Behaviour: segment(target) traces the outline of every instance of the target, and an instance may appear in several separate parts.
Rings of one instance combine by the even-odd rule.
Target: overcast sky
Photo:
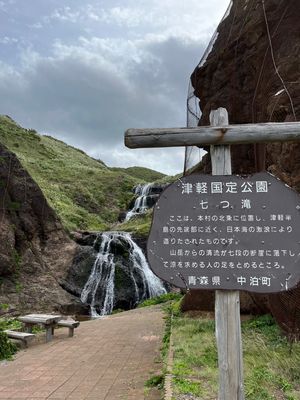
[[[228,0],[15,0],[0,0],[0,114],[8,114],[21,125],[56,137],[84,150],[89,154],[102,160],[110,166],[144,166],[172,174],[182,172],[184,149],[177,149],[129,150],[123,146],[124,131],[128,128],[185,126],[186,120],[185,107],[189,76],[198,63],[209,40],[228,5]]]

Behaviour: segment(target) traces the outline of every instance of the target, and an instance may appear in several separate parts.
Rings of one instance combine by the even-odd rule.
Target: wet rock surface
[[[134,308],[138,302],[149,297],[152,289],[148,287],[149,283],[145,277],[143,270],[143,262],[135,253],[137,264],[134,261],[132,242],[126,237],[130,234],[120,232],[120,233],[107,232],[102,234],[90,233],[85,232],[75,236],[77,241],[81,245],[75,257],[66,277],[62,283],[63,288],[73,295],[80,299],[85,286],[89,279],[95,262],[99,256],[98,252],[102,249],[104,252],[109,251],[108,257],[101,260],[106,264],[111,264],[107,270],[103,269],[100,271],[103,276],[101,278],[94,294],[90,292],[87,297],[86,301],[82,302],[81,314],[90,313],[88,305],[93,304],[98,310],[104,307],[106,292],[109,281],[101,281],[107,279],[113,263],[114,265],[114,276],[113,280],[114,288],[113,308],[127,310]],[[135,243],[144,251],[146,246],[146,238],[134,238]],[[107,240],[107,236],[111,236],[108,243],[109,248],[103,247],[103,240]]]
[[[151,183],[152,184],[148,184],[149,186],[147,193],[149,195],[158,195],[163,191],[166,186],[166,184]],[[143,189],[147,184],[145,185],[139,185],[135,187],[134,187],[133,191],[136,195],[140,195],[143,193]]]
[[[132,216],[141,215],[154,206],[158,199],[160,195],[167,185],[167,184],[148,183],[148,184],[139,185],[133,188],[133,192],[135,195],[129,204],[127,212],[124,211],[120,212],[118,219],[119,222],[122,222],[126,220],[129,220]]]

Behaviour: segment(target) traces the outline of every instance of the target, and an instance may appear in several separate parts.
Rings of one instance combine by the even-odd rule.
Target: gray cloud
[[[183,163],[183,149],[126,150],[122,143],[124,131],[130,127],[160,127],[185,125],[185,102],[189,76],[203,52],[210,28],[202,38],[170,35],[168,23],[163,19],[166,28],[159,33],[132,36],[126,38],[91,35],[83,35],[81,26],[79,37],[68,42],[61,36],[52,42],[48,49],[42,52],[33,45],[20,49],[18,64],[0,62],[0,113],[10,115],[21,124],[55,136],[100,158],[110,165],[130,166],[138,164],[170,173],[181,172]],[[67,3],[59,9],[47,10],[54,20],[69,19],[74,25],[79,17],[78,10],[70,8]],[[101,13],[88,5],[87,11],[100,18]],[[137,14],[143,2],[138,2]],[[36,17],[32,24],[40,24]],[[41,32],[41,28],[31,30]],[[167,5],[171,10],[171,5],[167,1]],[[123,23],[126,16],[123,11]],[[134,23],[129,21],[130,27]]]

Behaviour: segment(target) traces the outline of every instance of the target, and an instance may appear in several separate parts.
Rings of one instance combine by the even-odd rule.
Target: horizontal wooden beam
[[[221,127],[205,126],[201,126],[194,128],[173,128],[151,129],[128,129],[125,133],[125,145],[130,148],[168,147],[191,146],[217,145],[234,144],[260,143],[275,142],[300,141],[300,122],[291,122],[287,123],[269,123],[253,124],[231,125]]]

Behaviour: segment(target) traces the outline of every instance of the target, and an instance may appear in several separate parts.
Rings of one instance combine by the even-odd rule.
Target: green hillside
[[[125,169],[119,168],[109,168],[103,162],[93,159],[82,151],[68,145],[63,142],[48,136],[39,135],[36,131],[24,129],[15,123],[10,117],[0,115],[0,142],[17,155],[21,162],[41,188],[50,204],[57,212],[65,226],[69,230],[101,230],[108,229],[110,225],[116,222],[120,210],[126,208],[133,195],[132,189],[137,183],[149,182],[164,178],[163,174],[145,168],[133,167]]]
[[[162,173],[155,171],[154,170],[142,167],[129,167],[127,168],[110,168],[114,171],[124,173],[124,172],[133,177],[141,180],[142,181],[149,182],[158,181],[165,177]]]

